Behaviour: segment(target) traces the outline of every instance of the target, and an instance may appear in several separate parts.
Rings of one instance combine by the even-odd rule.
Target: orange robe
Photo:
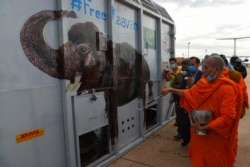
[[[229,68],[224,68],[223,73],[224,76],[232,80],[237,83],[241,87],[243,94],[243,105],[244,103],[243,107],[248,108],[249,108],[248,95],[247,89],[247,85],[246,85],[245,81],[240,72],[233,70],[227,69]],[[238,146],[238,134],[237,132],[235,146],[234,151],[236,156],[237,156]],[[242,113],[241,112],[241,117],[243,117],[245,113]],[[241,111],[243,112],[243,110]]]
[[[243,95],[241,90],[237,84],[233,81],[225,77],[223,77],[210,82],[208,82],[205,78],[201,78],[191,89],[184,90],[184,97],[181,98],[181,105],[189,112],[194,109],[201,109],[208,110],[212,111],[213,119],[208,123],[209,128],[207,136],[200,136],[195,133],[195,129],[191,127],[191,139],[189,149],[189,155],[192,160],[192,167],[232,167],[236,157],[235,152],[235,146],[238,127],[241,111],[243,100]]]
[[[241,88],[243,92],[244,100],[244,104],[246,108],[249,108],[248,94],[247,90],[247,86],[244,79],[241,74],[240,72],[233,70],[229,70],[228,68],[224,68],[223,73],[224,76],[236,82],[237,83],[238,83]]]

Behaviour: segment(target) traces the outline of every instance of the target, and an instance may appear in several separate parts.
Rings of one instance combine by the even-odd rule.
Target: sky
[[[244,39],[236,39],[236,56],[250,56],[250,1],[248,0],[152,0],[155,2],[165,8],[168,13],[174,21],[176,29],[176,57],[185,57],[196,56],[202,59],[207,54],[216,53],[223,54],[229,57],[234,56],[234,40],[217,40],[221,38],[230,38],[249,37]]]

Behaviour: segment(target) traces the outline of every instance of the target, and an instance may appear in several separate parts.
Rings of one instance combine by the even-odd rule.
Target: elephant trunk
[[[29,61],[35,66],[39,68],[39,69],[53,77],[60,78],[62,78],[61,79],[65,77],[62,71],[63,70],[58,70],[58,59],[63,59],[63,53],[57,49],[53,49],[49,46],[46,43],[43,36],[43,31],[46,24],[51,21],[57,20],[63,17],[76,18],[76,14],[72,11],[57,11],[45,10],[47,11],[42,11],[31,16],[25,23],[20,33],[20,38],[21,44],[26,55]],[[73,44],[67,44],[68,47],[74,47]]]

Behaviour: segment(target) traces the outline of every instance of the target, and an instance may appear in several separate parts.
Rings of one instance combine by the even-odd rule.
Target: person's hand
[[[191,77],[187,77],[187,87],[190,88],[194,85],[194,83]]]
[[[169,73],[171,71],[169,69],[165,68],[162,70],[166,73]]]
[[[171,79],[171,73],[172,72],[168,71],[165,70],[164,76],[166,81],[170,81]]]
[[[198,118],[194,117],[193,120],[191,115],[189,118],[190,119],[190,123],[191,127],[192,127],[197,130],[207,130],[208,129],[206,125],[202,126],[199,121]]]
[[[161,93],[161,96],[163,96],[167,95],[170,91],[171,88],[164,88]]]

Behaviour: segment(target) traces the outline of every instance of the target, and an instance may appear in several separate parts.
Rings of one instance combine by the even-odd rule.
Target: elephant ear
[[[24,52],[29,61],[35,66],[42,71],[53,77],[59,78],[63,78],[63,74],[58,71],[57,63],[58,59],[58,57],[62,57],[65,55],[61,55],[61,54],[58,49],[53,49],[45,42],[43,34],[44,27],[45,27],[47,23],[62,18],[62,17],[77,18],[77,16],[74,11],[65,11],[59,10],[61,11],[44,10],[33,15],[26,21],[21,30],[20,35],[20,41]]]

